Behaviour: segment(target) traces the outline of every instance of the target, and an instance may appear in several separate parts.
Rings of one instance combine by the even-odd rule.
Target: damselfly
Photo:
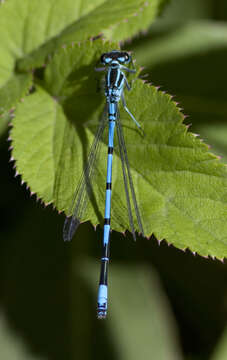
[[[70,241],[72,238],[83,217],[89,197],[89,190],[91,190],[91,183],[94,173],[99,145],[106,125],[109,124],[108,139],[107,173],[106,184],[105,210],[101,265],[101,270],[98,294],[97,315],[99,319],[105,318],[107,314],[107,294],[108,290],[107,281],[109,257],[110,241],[111,197],[112,166],[114,143],[114,131],[116,125],[123,176],[130,227],[135,240],[136,237],[132,211],[131,200],[133,204],[140,233],[144,234],[141,218],[137,202],[131,174],[123,132],[119,114],[118,104],[121,99],[124,108],[139,129],[141,130],[141,126],[136,120],[127,107],[124,96],[124,88],[130,90],[131,88],[124,72],[135,73],[136,70],[123,66],[132,62],[131,56],[126,52],[114,50],[110,52],[102,54],[100,61],[104,66],[95,70],[98,71],[105,71],[105,87],[106,107],[97,130],[94,140],[89,153],[87,164],[75,193],[72,204],[71,211],[71,216],[66,218],[63,231],[63,236],[65,241]]]

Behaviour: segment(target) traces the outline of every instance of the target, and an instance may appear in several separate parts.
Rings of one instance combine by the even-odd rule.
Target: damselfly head
[[[100,59],[101,63],[106,65],[117,64],[128,64],[131,60],[131,56],[126,52],[122,52],[117,50],[113,50],[113,51],[106,53],[102,54]]]

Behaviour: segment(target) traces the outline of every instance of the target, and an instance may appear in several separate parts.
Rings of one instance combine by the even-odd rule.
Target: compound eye
[[[125,57],[123,56],[119,57],[118,56],[118,60],[120,63],[124,63],[125,61]]]
[[[106,65],[107,64],[111,62],[112,60],[112,58],[110,57],[106,57],[105,60]]]
[[[109,53],[106,53],[102,54],[100,59],[101,63],[106,64],[110,63],[112,59],[111,58],[108,54]]]

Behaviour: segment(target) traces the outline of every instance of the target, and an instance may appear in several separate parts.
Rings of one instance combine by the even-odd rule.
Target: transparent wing
[[[103,133],[107,123],[106,108],[103,113],[93,142],[89,152],[88,159],[86,166],[83,172],[78,185],[74,194],[70,211],[71,215],[66,218],[64,223],[63,232],[63,237],[64,241],[71,241],[72,238],[79,225],[87,207],[88,200],[91,195],[92,191],[92,180],[96,166],[97,161],[100,148],[100,144],[102,139]]]
[[[131,174],[127,153],[124,137],[123,130],[121,125],[119,116],[119,112],[118,111],[118,116],[116,121],[117,129],[117,134],[118,138],[120,155],[122,166],[122,168],[124,183],[126,198],[128,211],[129,221],[132,233],[134,240],[136,240],[132,211],[130,198],[129,189],[130,186],[131,195],[134,208],[140,232],[144,237],[144,234],[142,222],[137,202]],[[129,187],[128,186],[129,183]]]

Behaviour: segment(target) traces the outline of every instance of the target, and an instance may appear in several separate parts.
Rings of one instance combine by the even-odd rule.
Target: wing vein
[[[139,228],[139,230],[144,237],[144,232],[142,222],[138,205],[136,198],[135,191],[134,187],[128,159],[127,151],[124,138],[123,130],[120,121],[119,112],[118,110],[118,114],[116,122],[117,126],[117,131],[119,146],[120,156],[121,160],[122,168],[124,183],[126,198],[128,210],[129,221],[132,233],[134,240],[136,240],[135,231],[132,212],[130,197],[129,193],[129,186],[130,187],[131,194],[137,220]]]
[[[102,139],[103,133],[107,123],[106,113],[106,109],[105,109],[100,121],[95,137],[89,152],[87,163],[81,177],[78,185],[74,194],[70,210],[70,215],[65,220],[63,230],[63,237],[64,241],[71,241],[72,238],[79,225],[87,207],[88,199],[92,191],[92,180],[96,166],[100,148],[100,144]]]

